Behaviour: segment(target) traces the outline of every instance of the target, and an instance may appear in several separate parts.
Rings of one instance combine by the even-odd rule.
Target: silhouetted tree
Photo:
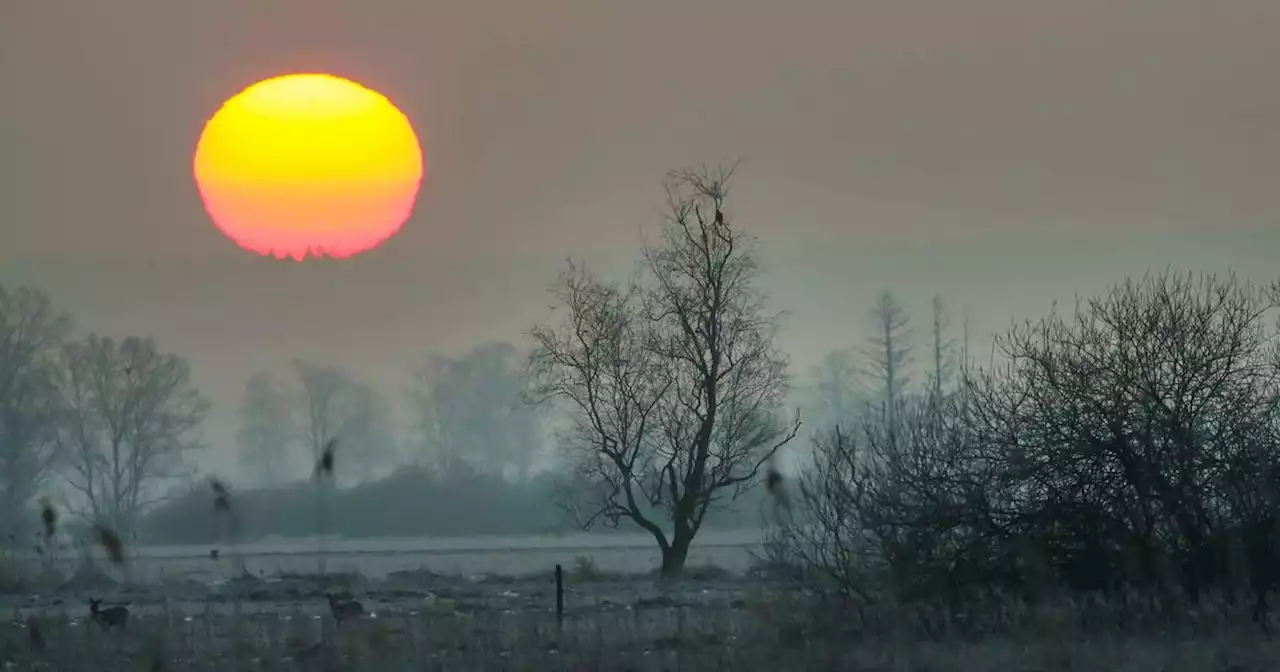
[[[56,383],[59,350],[70,327],[70,319],[66,314],[56,310],[47,296],[38,290],[23,287],[8,289],[0,284],[0,532],[0,543],[21,531],[24,510],[50,473],[56,456],[55,432],[61,410]]]
[[[981,387],[971,404],[990,444],[1002,446],[1003,458],[1024,482],[1022,502],[1053,535],[1045,540],[1046,551],[1079,582],[1107,567],[1130,567],[1126,581],[1153,585],[1158,581],[1178,583],[1195,595],[1206,582],[1222,577],[1208,548],[1216,531],[1261,523],[1273,515],[1266,494],[1276,483],[1267,475],[1277,459],[1280,384],[1274,364],[1273,333],[1262,320],[1277,304],[1276,292],[1242,284],[1235,279],[1167,273],[1118,284],[1104,297],[1081,303],[1070,321],[1056,314],[1014,330],[997,343],[1012,367],[993,384]],[[1178,576],[1160,576],[1164,555],[1174,566]]]
[[[151,339],[131,337],[119,340],[92,334],[62,347],[60,389],[67,410],[57,438],[67,458],[66,482],[85,499],[84,515],[124,535],[131,533],[136,518],[164,495],[162,483],[184,475],[184,455],[198,447],[198,430],[211,404],[191,384],[190,367],[184,358],[159,351]]]
[[[585,526],[600,518],[614,525],[625,518],[652,534],[661,550],[664,576],[681,573],[689,549],[710,507],[724,497],[734,497],[756,482],[764,465],[799,432],[799,418],[789,424],[781,416],[782,399],[787,390],[786,360],[775,345],[778,317],[765,311],[763,296],[756,288],[757,263],[748,238],[731,221],[724,209],[729,171],[684,171],[671,173],[667,186],[670,213],[659,245],[645,248],[642,278],[624,287],[597,279],[571,263],[555,292],[568,313],[559,327],[536,326],[531,332],[537,344],[531,360],[539,395],[566,403],[573,421],[566,440],[575,479],[571,506]],[[670,533],[658,522],[670,522]]]

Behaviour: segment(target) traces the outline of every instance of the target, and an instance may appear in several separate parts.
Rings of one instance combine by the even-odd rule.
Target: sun
[[[413,210],[423,178],[423,158],[418,139],[407,117],[384,96],[353,81],[328,74],[291,74],[256,82],[225,102],[204,127],[194,154],[194,176],[205,208],[215,225],[238,246],[259,254],[298,260],[321,256],[344,258],[375,248],[399,231]]]

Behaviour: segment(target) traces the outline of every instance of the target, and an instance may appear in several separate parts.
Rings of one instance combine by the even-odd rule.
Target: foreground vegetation
[[[702,567],[680,583],[657,580],[654,574],[622,577],[597,573],[584,561],[569,572],[564,623],[558,626],[549,577],[489,577],[479,582],[418,572],[371,583],[355,577],[279,577],[271,581],[246,579],[197,598],[176,586],[132,586],[115,599],[131,602],[131,619],[126,630],[106,630],[89,620],[79,595],[49,596],[44,602],[15,608],[9,625],[0,626],[0,658],[21,669],[110,670],[718,670],[1001,671],[1242,672],[1278,669],[1280,646],[1253,621],[1246,603],[1216,597],[1174,608],[1135,594],[1109,600],[1061,595],[1034,603],[996,594],[956,609],[932,603],[886,604],[845,610],[762,575],[736,576]],[[322,593],[343,579],[369,612],[363,619],[336,626],[326,610]]]

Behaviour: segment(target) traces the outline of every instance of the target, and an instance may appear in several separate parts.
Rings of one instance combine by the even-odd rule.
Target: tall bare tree
[[[55,429],[60,412],[56,381],[57,355],[70,325],[69,316],[55,309],[46,295],[34,289],[21,287],[10,290],[0,284],[0,527],[4,533],[4,540],[21,531],[22,511],[49,475],[56,455]]]
[[[283,384],[271,374],[260,372],[254,374],[246,383],[239,411],[240,425],[237,435],[240,463],[251,473],[256,474],[260,485],[277,486],[285,479],[299,434],[296,415]]]
[[[869,374],[881,383],[883,392],[881,401],[889,427],[893,426],[895,410],[902,400],[903,393],[910,381],[910,368],[914,361],[914,348],[911,342],[912,332],[909,316],[899,299],[889,290],[881,293],[871,314],[875,329],[864,352],[869,360]]]
[[[537,326],[531,331],[537,345],[531,360],[540,395],[566,402],[574,422],[568,438],[579,491],[575,503],[585,525],[602,518],[613,526],[625,518],[652,534],[661,550],[664,576],[681,573],[690,547],[710,506],[755,484],[764,465],[799,432],[799,418],[789,422],[782,417],[782,399],[787,390],[787,361],[774,344],[780,316],[768,313],[755,282],[759,268],[749,238],[731,224],[724,207],[731,170],[684,170],[671,173],[667,183],[669,214],[659,245],[645,247],[641,278],[625,287],[600,281],[571,263],[555,293],[568,312],[560,327]]]
[[[929,374],[930,392],[935,400],[941,399],[955,371],[956,365],[956,341],[948,336],[950,317],[946,306],[941,296],[935,296],[932,300],[931,350],[931,364]]]
[[[162,489],[164,481],[184,475],[184,455],[199,446],[198,429],[211,405],[192,384],[188,362],[176,355],[159,352],[153,340],[131,337],[119,341],[91,333],[84,339],[67,344],[63,349],[60,386],[68,412],[58,437],[68,459],[67,481],[83,498],[85,516],[109,525],[123,534],[131,531],[138,516],[165,494]]]

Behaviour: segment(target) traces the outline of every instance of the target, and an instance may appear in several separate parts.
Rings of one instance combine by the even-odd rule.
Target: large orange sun
[[[200,137],[194,157],[194,176],[206,209],[216,226],[240,247],[264,255],[302,260],[310,255],[344,258],[375,248],[399,230],[412,211],[424,171],[420,145],[409,121],[386,97],[349,80],[325,74],[293,74],[260,81],[228,100],[208,121]]]

